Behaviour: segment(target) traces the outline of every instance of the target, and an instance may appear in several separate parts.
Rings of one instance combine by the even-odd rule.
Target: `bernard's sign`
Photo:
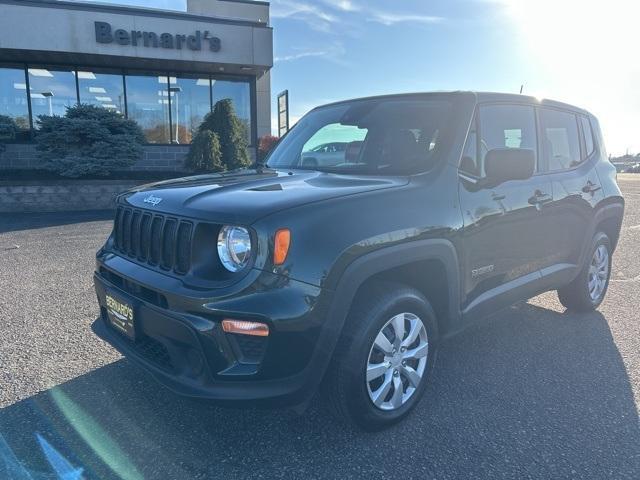
[[[178,49],[187,49],[198,51],[204,48],[214,52],[220,51],[221,47],[221,39],[211,35],[207,29],[202,33],[199,29],[191,35],[164,33],[149,32],[145,31],[117,29],[113,30],[110,23],[95,21],[95,34],[97,43],[116,43],[120,45],[126,45],[150,47],[155,48]]]

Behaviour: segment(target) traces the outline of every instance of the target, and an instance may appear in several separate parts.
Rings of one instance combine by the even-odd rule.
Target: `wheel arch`
[[[617,201],[613,199],[610,201],[600,206],[596,211],[594,219],[594,228],[593,232],[594,236],[597,232],[601,231],[607,235],[611,244],[612,253],[615,249],[619,239],[624,213],[624,200],[620,197]]]
[[[341,332],[350,309],[357,296],[366,290],[367,286],[376,281],[390,281],[403,284],[417,289],[429,300],[436,313],[440,335],[460,329],[460,289],[458,257],[454,246],[450,241],[442,239],[427,239],[386,247],[366,254],[352,262],[343,274],[336,287],[333,305],[341,321],[340,330]]]

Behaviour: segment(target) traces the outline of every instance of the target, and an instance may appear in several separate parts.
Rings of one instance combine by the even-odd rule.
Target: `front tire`
[[[359,295],[355,302],[325,378],[325,396],[339,418],[355,424],[361,428],[372,431],[383,429],[401,420],[408,415],[421,398],[429,381],[435,357],[437,326],[435,314],[427,299],[418,291],[400,284],[388,282],[381,282],[372,285]]]
[[[595,310],[603,301],[608,288],[611,269],[611,244],[606,234],[599,232],[593,238],[591,249],[584,266],[576,278],[568,285],[558,290],[558,297],[563,306],[572,311],[579,312],[587,312]]]

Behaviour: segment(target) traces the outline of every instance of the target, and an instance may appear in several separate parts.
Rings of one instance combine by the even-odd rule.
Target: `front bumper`
[[[145,268],[116,255],[101,252],[98,257],[94,281],[101,314],[93,327],[96,334],[112,345],[135,363],[146,369],[160,382],[177,393],[193,397],[232,402],[257,402],[275,406],[287,406],[303,403],[313,395],[330,359],[338,332],[325,319],[332,292],[271,273],[256,270],[249,273],[247,281],[218,293],[189,291],[179,280]],[[108,321],[105,296],[109,292],[131,305],[135,310],[136,340],[132,341],[113,328]],[[270,332],[267,338],[224,333],[220,324],[223,318],[263,321],[269,325]],[[171,282],[178,282],[172,289]]]

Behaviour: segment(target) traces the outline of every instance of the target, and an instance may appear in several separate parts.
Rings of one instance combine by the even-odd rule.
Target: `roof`
[[[201,21],[230,24],[269,28],[266,22],[220,17],[173,10],[105,3],[89,0],[78,0],[74,1],[64,0],[0,0],[0,4],[35,7],[66,9],[72,10],[91,11],[131,15],[152,16],[166,18],[173,18],[185,20]],[[269,2],[250,0],[220,0],[232,3],[244,3],[258,5],[268,6]]]
[[[569,109],[586,114],[589,114],[589,112],[579,107],[566,103],[550,99],[541,99],[533,96],[509,93],[487,92],[471,92],[476,95],[478,103],[491,102],[521,102],[535,104],[543,106],[555,107]]]
[[[459,96],[471,96],[475,97],[477,103],[498,102],[524,103],[528,104],[568,109],[590,116],[589,112],[579,107],[558,101],[547,99],[542,99],[532,96],[510,93],[470,91],[432,91],[430,92],[417,92],[381,95],[357,98],[330,103],[322,106],[331,105],[335,105],[355,101],[381,99],[406,98],[412,98],[425,96],[436,97]]]

